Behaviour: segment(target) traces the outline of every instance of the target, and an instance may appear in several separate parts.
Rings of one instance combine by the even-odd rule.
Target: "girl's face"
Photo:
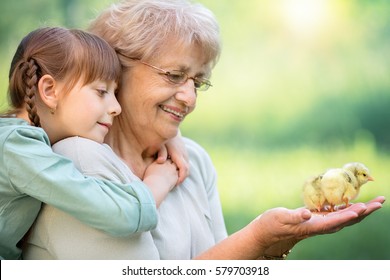
[[[192,112],[196,105],[197,93],[194,87],[194,80],[188,79],[184,84],[174,84],[168,81],[161,71],[150,66],[152,65],[166,71],[179,70],[184,72],[190,77],[205,77],[208,69],[203,60],[201,52],[196,46],[188,47],[183,47],[177,44],[173,43],[155,60],[145,61],[146,65],[139,61],[135,61],[134,66],[123,73],[121,90],[118,96],[119,101],[122,106],[123,112],[120,117],[122,123],[127,123],[135,135],[148,139],[155,139],[165,141],[177,135],[179,126],[186,116]]]
[[[84,137],[97,142],[102,143],[112,124],[114,117],[121,113],[121,108],[115,96],[115,91],[117,86],[114,81],[109,82],[97,80],[89,84],[82,86],[81,80],[76,84],[70,92],[60,95],[56,110],[53,116],[55,127],[54,132],[49,135],[52,144],[67,137],[76,136]],[[60,89],[62,88],[60,84]]]

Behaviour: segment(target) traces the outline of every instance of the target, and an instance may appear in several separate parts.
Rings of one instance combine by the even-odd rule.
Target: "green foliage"
[[[358,94],[354,97],[343,95],[339,97],[330,96],[321,98],[316,102],[306,111],[301,112],[290,123],[285,129],[280,130],[267,140],[264,144],[272,146],[297,146],[303,144],[319,146],[328,146],[336,144],[341,144],[346,146],[357,141],[362,137],[371,137],[377,147],[385,151],[390,151],[390,130],[385,129],[386,120],[390,120],[390,96],[387,92],[371,93],[366,90],[366,94]]]
[[[215,13],[220,24],[224,50],[212,77],[213,86],[207,93],[199,93],[197,109],[183,122],[182,133],[201,143],[210,153],[219,175],[220,192],[229,233],[236,231],[265,210],[279,206],[294,208],[302,206],[301,188],[305,179],[330,167],[338,167],[349,161],[362,161],[370,168],[376,180],[364,186],[357,201],[366,201],[378,195],[390,196],[389,182],[390,148],[389,110],[390,102],[390,1],[381,0],[365,1],[307,1],[304,13],[299,14],[301,1],[250,0],[246,1],[220,0],[201,0]],[[1,2],[0,6],[3,12],[0,21],[0,110],[6,107],[6,93],[9,64],[17,45],[22,37],[34,28],[45,25],[60,25],[84,28],[97,12],[112,1],[21,0]],[[389,209],[386,204],[383,208],[359,224],[332,235],[315,237],[298,244],[291,255],[291,259],[389,259],[390,245]],[[327,5],[318,9],[308,4],[321,2]]]

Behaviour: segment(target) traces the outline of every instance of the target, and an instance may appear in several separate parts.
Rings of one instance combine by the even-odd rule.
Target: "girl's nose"
[[[118,116],[121,112],[121,107],[115,96],[113,96],[111,102],[111,104],[109,110],[109,114],[114,116]]]

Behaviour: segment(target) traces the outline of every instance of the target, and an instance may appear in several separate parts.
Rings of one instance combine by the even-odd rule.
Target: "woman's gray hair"
[[[89,30],[105,39],[117,52],[129,57],[148,60],[157,57],[163,48],[169,47],[169,39],[177,40],[176,44],[184,44],[184,46],[190,46],[195,45],[199,46],[203,53],[205,61],[212,69],[218,60],[221,50],[221,45],[218,24],[212,12],[200,4],[184,0],[124,0],[120,2],[112,5],[101,13],[91,24]],[[126,66],[125,58],[120,56],[122,65]]]

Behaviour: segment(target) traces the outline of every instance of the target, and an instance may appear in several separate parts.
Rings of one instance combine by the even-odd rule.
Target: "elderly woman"
[[[57,144],[56,150],[73,159],[83,172],[97,174],[110,180],[127,181],[142,179],[147,166],[152,163],[160,146],[177,135],[182,121],[195,109],[198,91],[207,90],[211,84],[209,78],[220,53],[219,28],[212,13],[203,6],[182,0],[126,0],[107,8],[92,24],[90,30],[106,39],[117,52],[123,67],[122,85],[117,97],[122,107],[122,114],[118,116],[105,141],[119,157],[114,156],[111,150],[103,150],[89,142],[75,144],[70,139]],[[190,175],[182,184],[170,192],[159,208],[159,220],[156,230],[136,234],[125,238],[113,238],[86,226],[57,209],[47,206],[42,211],[32,232],[24,254],[25,258],[94,259],[272,259],[284,258],[292,247],[299,241],[313,235],[335,232],[346,226],[354,224],[382,206],[384,198],[380,197],[366,204],[359,203],[326,216],[314,215],[306,209],[294,209],[276,208],[265,212],[241,230],[228,237],[226,231],[217,190],[215,170],[207,153],[196,143],[188,139],[183,139],[189,156]]]

